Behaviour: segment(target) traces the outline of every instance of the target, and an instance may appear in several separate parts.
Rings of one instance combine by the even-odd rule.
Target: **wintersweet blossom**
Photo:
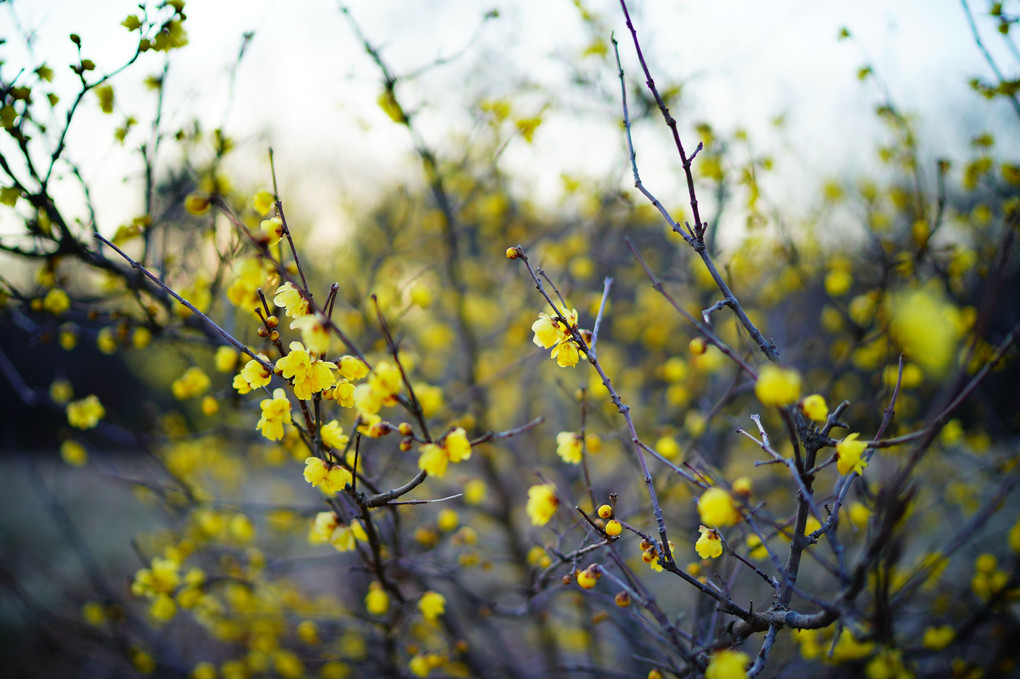
[[[210,378],[199,368],[194,366],[189,368],[176,380],[171,385],[174,396],[177,400],[185,400],[202,394],[210,387],[211,383]]]
[[[398,368],[386,361],[382,361],[370,372],[368,381],[354,387],[353,394],[354,407],[357,409],[363,420],[368,420],[380,410],[382,406],[394,405],[396,401],[396,395],[400,390],[401,376]]]
[[[813,394],[803,398],[800,402],[799,407],[802,413],[810,420],[816,422],[825,422],[828,416],[828,408],[824,397],[819,394]]]
[[[534,333],[533,343],[539,346],[548,349],[552,348],[551,357],[556,359],[559,366],[563,367],[574,366],[578,362],[580,355],[571,331],[578,328],[578,312],[574,308],[568,312],[564,306],[557,309],[558,317],[552,317],[544,313],[539,313],[539,319],[531,326]]]
[[[721,536],[717,530],[701,525],[699,528],[700,536],[695,545],[696,552],[704,559],[709,558],[713,559],[720,556],[723,551]]]
[[[457,427],[444,437],[440,443],[427,443],[420,446],[419,468],[438,478],[442,478],[445,474],[449,463],[458,463],[469,459],[471,454],[471,446],[464,429]]]
[[[449,460],[445,452],[442,447],[434,443],[426,443],[421,446],[419,450],[420,454],[418,463],[419,469],[426,471],[430,475],[441,479],[445,474]]]
[[[356,381],[362,379],[368,375],[369,369],[363,360],[357,357],[350,355],[343,355],[339,362],[339,369],[344,378],[351,381]]]
[[[272,377],[271,371],[264,366],[262,362],[253,359],[247,362],[238,375],[234,378],[232,386],[242,395],[269,384]],[[265,363],[269,363],[268,357],[263,354],[259,354],[259,358]]]
[[[273,393],[273,399],[263,399],[260,404],[262,415],[257,424],[256,429],[260,430],[265,437],[270,440],[279,440],[283,438],[284,430],[283,425],[291,423],[291,405],[285,391],[281,388],[276,388]]]
[[[335,450],[342,451],[345,449],[349,441],[349,437],[343,430],[339,422],[334,419],[320,427],[320,435],[324,444]]]
[[[309,400],[313,394],[318,393],[332,386],[334,382],[334,377],[332,371],[336,369],[335,364],[312,358],[301,342],[291,342],[289,354],[277,360],[276,370],[285,378],[293,381],[295,395],[301,400]]]
[[[282,238],[284,234],[284,226],[281,217],[274,217],[267,220],[262,220],[260,226],[264,236],[267,240],[267,246],[275,246]]]
[[[557,436],[557,453],[564,462],[571,464],[579,464],[582,459],[582,439],[580,435],[574,432],[560,432]]]
[[[233,268],[236,277],[227,290],[228,299],[238,308],[250,310],[258,306],[260,301],[258,295],[258,291],[264,284],[268,275],[264,262],[259,258],[252,257],[243,259],[236,263]]]
[[[749,656],[743,653],[727,649],[722,649],[713,654],[705,671],[705,679],[747,679],[746,667],[750,660]]]
[[[318,457],[310,456],[305,459],[304,479],[315,488],[324,483],[328,474],[328,468],[324,460]]]
[[[427,621],[434,621],[445,612],[445,608],[446,598],[441,594],[433,591],[429,591],[424,593],[419,603],[419,608]]]
[[[263,215],[268,213],[273,208],[275,201],[274,195],[268,191],[264,190],[259,190],[252,198],[252,207],[258,214]]]
[[[837,456],[837,466],[838,470],[841,475],[846,474],[852,471],[860,475],[868,464],[863,455],[867,447],[867,443],[863,441],[858,441],[859,433],[851,433],[836,444]]]
[[[70,308],[70,301],[66,292],[57,288],[52,288],[47,293],[42,302],[42,308],[47,311],[55,315],[58,315],[66,311]]]
[[[304,479],[312,485],[330,493],[334,493],[342,491],[353,482],[353,476],[350,470],[341,465],[331,464],[315,456],[310,456],[305,459]]]
[[[710,526],[724,527],[736,524],[740,519],[740,514],[730,494],[721,488],[710,488],[701,495],[698,502],[698,509],[701,521]]]
[[[552,484],[543,484],[530,487],[528,491],[528,499],[526,507],[526,512],[533,525],[540,526],[547,524],[557,509],[559,502],[555,488]]]
[[[365,597],[365,604],[367,612],[372,615],[379,616],[383,615],[389,610],[390,602],[389,594],[385,590],[380,582],[374,580],[369,586],[369,590]]]
[[[367,541],[367,536],[362,525],[357,521],[347,524],[342,523],[337,515],[333,512],[320,512],[316,516],[308,535],[309,544],[320,544],[328,542],[338,551],[342,552],[353,551],[357,541]]]
[[[297,318],[304,316],[308,313],[308,300],[289,281],[277,288],[273,301],[275,306],[285,308],[286,317]]]
[[[354,393],[355,385],[343,378],[339,378],[335,384],[333,389],[325,394],[326,397],[336,401],[338,405],[344,408],[354,408]]]
[[[801,382],[800,374],[795,370],[770,364],[762,367],[755,385],[755,393],[761,403],[766,406],[786,407],[796,402],[800,398]]]
[[[301,334],[303,343],[308,347],[309,351],[322,355],[329,351],[330,335],[329,323],[322,314],[316,313],[306,315],[293,320],[290,325],[291,329],[298,330]]]
[[[71,426],[80,429],[88,429],[96,427],[101,419],[105,416],[105,409],[100,402],[97,396],[93,395],[89,395],[83,399],[71,402],[66,406],[66,410],[68,422]]]

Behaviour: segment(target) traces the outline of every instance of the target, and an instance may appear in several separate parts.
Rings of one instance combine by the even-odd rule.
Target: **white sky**
[[[871,114],[880,98],[874,85],[858,82],[854,73],[869,57],[902,111],[920,113],[922,145],[930,156],[960,157],[974,133],[1002,128],[1011,113],[1001,105],[978,104],[965,82],[990,74],[971,38],[960,3],[952,0],[859,0],[853,3],[813,0],[733,0],[729,2],[644,1],[629,3],[657,81],[684,80],[684,99],[674,112],[683,125],[706,119],[725,132],[738,125],[748,128],[758,148],[774,150],[791,199],[817,196],[817,187],[803,184],[850,172],[874,171],[874,148],[881,131]],[[403,130],[389,123],[375,105],[380,79],[333,2],[326,0],[192,0],[186,7],[190,45],[174,54],[167,86],[166,123],[179,125],[197,116],[209,130],[221,124],[244,145],[232,169],[239,185],[269,185],[265,148],[274,145],[284,199],[302,204],[305,217],[334,222],[344,197],[363,195],[395,172],[408,173],[409,142]],[[575,59],[587,42],[570,0],[467,0],[393,1],[351,0],[351,12],[398,73],[410,71],[469,42],[486,10],[499,9],[501,18],[488,23],[466,57],[399,91],[409,104],[425,103],[422,125],[431,142],[442,145],[446,129],[463,125],[465,107],[479,92],[512,93],[525,78],[547,89],[546,97],[563,90],[567,61]],[[155,54],[115,80],[119,114],[104,117],[93,100],[86,103],[69,145],[94,187],[102,226],[109,230],[138,212],[137,186],[122,179],[138,171],[136,157],[112,143],[111,131],[127,113],[148,121],[155,98],[138,84],[161,67]],[[619,129],[613,125],[604,102],[577,102],[594,113],[569,112],[547,119],[530,146],[515,142],[506,161],[530,179],[540,198],[552,198],[562,171],[597,177],[613,171],[629,184]],[[66,88],[74,85],[67,65],[75,59],[68,33],[81,33],[85,54],[103,69],[117,65],[131,49],[131,38],[118,22],[137,9],[131,1],[15,0],[14,10],[21,27],[36,31],[35,55],[54,67]],[[663,126],[637,129],[638,156],[646,184],[670,205],[679,170]],[[625,69],[635,74],[637,66],[617,2],[590,0],[587,4],[620,39]],[[9,40],[2,50],[7,78],[25,61],[9,7],[0,5],[0,34]],[[256,34],[239,72],[232,105],[228,108],[228,72],[246,30]],[[777,114],[787,115],[787,131],[776,138],[768,123]],[[603,88],[617,96],[615,72],[601,74]],[[849,27],[857,42],[835,40],[840,26]],[[997,34],[985,23],[987,42],[998,45]]]

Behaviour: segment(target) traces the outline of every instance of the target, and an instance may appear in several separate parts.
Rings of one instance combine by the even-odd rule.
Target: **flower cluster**
[[[281,387],[274,390],[272,398],[262,400],[260,404],[262,415],[257,423],[256,427],[267,439],[275,441],[283,438],[284,430],[283,424],[291,424],[291,404],[285,392]]]
[[[441,478],[445,475],[449,463],[458,463],[469,459],[471,455],[471,445],[463,428],[458,427],[451,430],[439,443],[426,443],[421,446],[418,467],[433,476]]]
[[[333,371],[337,368],[335,364],[323,361],[310,355],[301,342],[294,342],[290,344],[288,354],[276,361],[276,372],[292,382],[295,395],[299,400],[310,400],[313,395],[333,386],[334,381]]]
[[[555,487],[551,484],[542,484],[529,487],[526,507],[526,512],[533,525],[540,526],[547,524],[555,512],[559,504],[559,500],[557,496]]]
[[[319,544],[330,543],[337,551],[344,552],[353,551],[357,541],[364,542],[369,540],[363,526],[357,521],[347,524],[342,523],[337,515],[333,512],[320,512],[316,516],[309,533],[308,538],[310,544]]]
[[[304,479],[314,487],[318,487],[332,494],[342,491],[353,483],[353,476],[350,470],[341,465],[331,464],[317,457],[311,456],[305,459]]]
[[[575,308],[568,311],[563,307],[559,307],[555,318],[543,313],[539,313],[539,319],[533,323],[532,328],[534,335],[533,342],[538,346],[548,349],[552,348],[551,357],[556,359],[558,365],[562,367],[574,367],[580,358],[579,348],[574,339],[573,332],[578,330],[578,313]]]

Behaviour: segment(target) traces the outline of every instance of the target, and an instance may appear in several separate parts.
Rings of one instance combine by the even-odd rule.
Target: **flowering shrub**
[[[166,0],[124,20],[138,47],[122,65],[96,65],[76,35],[78,98],[69,105],[55,101],[46,64],[0,70],[3,134],[0,199],[18,231],[0,240],[5,258],[32,266],[32,280],[0,279],[4,332],[59,346],[74,361],[91,343],[105,355],[123,356],[145,388],[126,398],[153,403],[147,418],[127,418],[112,400],[54,374],[34,385],[2,354],[3,374],[25,402],[59,415],[63,474],[72,479],[100,463],[115,465],[117,448],[141,449],[159,463],[142,478],[124,478],[165,523],[131,540],[135,557],[125,588],[110,587],[80,540],[68,539],[90,574],[65,601],[37,605],[6,564],[3,580],[43,631],[74,637],[68,656],[101,656],[117,674],[205,677],[484,676],[702,676],[724,679],[793,672],[879,677],[1006,675],[1016,670],[1010,641],[1020,630],[1011,608],[1020,592],[1016,401],[996,402],[1013,369],[1016,318],[1009,295],[1020,216],[1020,168],[996,153],[992,136],[975,137],[971,157],[937,161],[935,193],[928,190],[911,119],[887,102],[879,110],[895,141],[880,150],[889,178],[826,184],[808,229],[788,229],[757,178],[775,170],[776,160],[751,154],[745,133],[677,125],[668,89],[659,90],[624,2],[619,11],[639,73],[626,73],[618,44],[586,9],[581,14],[595,38],[586,56],[620,81],[619,109],[636,193],[565,180],[564,191],[584,207],[544,211],[526,198],[498,165],[507,144],[541,144],[541,118],[510,100],[480,99],[471,157],[449,156],[429,144],[387,60],[349,20],[382,75],[381,112],[414,140],[424,176],[363,210],[338,267],[331,251],[285,211],[272,163],[263,188],[235,189],[222,170],[235,145],[225,129],[169,131],[157,115],[150,138],[212,153],[208,161],[170,169],[183,180],[158,184],[157,148],[143,144],[145,213],[112,232],[73,212],[49,181],[55,171],[88,185],[48,126],[51,112],[69,128],[92,98],[106,115],[117,111],[114,78],[148,52],[168,55],[187,44],[183,0]],[[686,207],[670,210],[643,184],[631,130],[660,113],[686,186]],[[862,230],[857,248],[835,247],[817,236],[839,215],[853,215]],[[727,195],[747,226],[724,247],[708,211],[722,211]],[[1015,82],[1001,77],[974,89],[1017,106]],[[69,536],[76,530],[55,489],[50,509]],[[1006,35],[1015,20],[996,3],[989,13]],[[115,135],[121,144],[139,132],[129,117]],[[639,92],[652,103],[639,117],[631,106]]]

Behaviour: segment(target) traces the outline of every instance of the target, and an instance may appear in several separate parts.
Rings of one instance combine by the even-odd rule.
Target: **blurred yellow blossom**
[[[766,406],[786,407],[796,402],[800,398],[801,382],[800,374],[795,370],[770,364],[763,367],[760,372],[754,388],[755,393],[761,403]]]

